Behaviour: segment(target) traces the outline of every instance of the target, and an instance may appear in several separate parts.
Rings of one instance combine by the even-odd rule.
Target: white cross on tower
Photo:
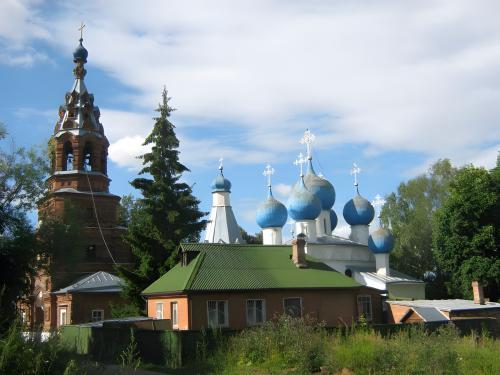
[[[83,29],[86,25],[82,22],[81,21],[81,26],[77,29],[79,30],[81,34],[81,38],[79,39],[83,39]]]
[[[378,213],[377,217],[380,218],[381,216],[381,210],[384,205],[385,205],[386,201],[384,198],[383,198],[378,194],[377,194],[372,202],[372,204],[375,208],[376,212],[378,212]]]
[[[353,163],[353,167],[350,172],[351,175],[354,175],[354,186],[358,187],[358,175],[361,171],[361,170],[357,165],[356,163]]]
[[[271,177],[274,173],[275,171],[270,164],[267,164],[267,165],[264,170],[263,175],[267,177],[268,181],[268,187],[271,187]]]
[[[300,140],[300,144],[305,144],[307,149],[307,158],[309,161],[312,157],[311,153],[312,149],[312,144],[314,141],[316,137],[315,136],[308,128],[304,133],[304,134]]]
[[[223,159],[222,156],[219,160],[219,165],[218,169],[222,172],[223,168]]]
[[[298,158],[294,161],[294,165],[298,166],[299,164],[300,166],[300,175],[302,178],[303,174],[303,166],[307,161],[307,160],[302,153],[299,153]]]

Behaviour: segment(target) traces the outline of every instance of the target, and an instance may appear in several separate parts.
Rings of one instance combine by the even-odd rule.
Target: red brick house
[[[281,245],[277,246],[202,243],[194,244],[182,244],[182,261],[142,292],[147,301],[148,316],[159,319],[171,319],[174,329],[187,330],[196,330],[209,327],[219,327],[233,329],[240,329],[264,322],[284,313],[299,317],[308,317],[324,322],[328,326],[349,325],[363,315],[370,321],[380,322],[382,313],[379,291],[361,285],[351,278],[337,272],[323,263],[304,255],[305,238],[299,236],[292,246]]]

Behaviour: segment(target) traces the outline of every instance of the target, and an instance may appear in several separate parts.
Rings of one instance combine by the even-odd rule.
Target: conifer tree
[[[171,268],[176,262],[179,244],[183,241],[198,241],[200,232],[205,228],[206,221],[201,218],[207,214],[198,210],[199,200],[194,197],[190,186],[180,180],[183,173],[190,170],[179,161],[179,142],[174,131],[175,126],[168,120],[174,108],[170,108],[166,88],[162,94],[162,100],[157,110],[159,116],[154,118],[155,122],[152,132],[145,140],[143,145],[151,147],[151,151],[141,156],[143,167],[138,175],[142,176],[131,181],[132,186],[140,191],[142,196],[134,206],[131,212],[126,239],[132,250],[134,264],[133,269],[119,268],[119,273],[125,281],[124,296],[140,309],[145,305],[140,295],[141,291]]]

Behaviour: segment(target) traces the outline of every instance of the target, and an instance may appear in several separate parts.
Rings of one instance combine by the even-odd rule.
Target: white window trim
[[[68,323],[68,310],[66,306],[59,308],[59,326],[67,325]],[[65,316],[64,322],[63,324],[63,322],[62,316],[64,312]]]
[[[363,313],[362,309],[360,309],[361,306],[360,302],[360,298],[368,297],[366,298],[368,298],[370,302],[369,307],[369,316],[365,316],[366,321],[372,321],[373,319],[373,307],[371,295],[358,295],[357,298],[358,311],[358,315],[360,318]]]
[[[176,301],[171,301],[170,304],[170,309],[172,325],[173,328],[178,328],[179,315],[178,302]],[[174,310],[174,306],[175,304],[176,316],[176,322],[174,322],[174,313],[173,315]]]
[[[211,327],[214,328],[225,328],[229,327],[229,311],[228,304],[229,306],[228,300],[207,300],[207,326],[210,327],[209,308],[209,303],[212,302],[224,302],[224,313],[225,321],[223,325],[218,325]]]
[[[267,321],[266,301],[265,299],[259,298],[251,298],[246,300],[245,306],[246,318],[246,322],[248,326],[253,326],[257,325],[262,324]],[[248,302],[251,301],[262,301],[262,308],[263,318],[262,322],[258,323],[257,322],[253,323],[249,322],[248,319]],[[254,315],[256,315],[255,314],[255,310],[254,311]],[[254,321],[256,317],[254,316]]]
[[[104,320],[104,310],[102,309],[93,309],[91,312],[91,321],[94,322],[99,320],[94,320],[94,315],[93,317],[94,312],[100,312],[101,314],[101,320]]]
[[[155,307],[155,318],[158,319],[163,319],[164,317],[164,310],[163,312],[164,307],[164,303],[162,302],[156,302]],[[158,306],[160,306],[161,304],[160,318],[158,315]]]
[[[282,299],[282,303],[283,313],[286,314],[285,305],[285,300],[290,299],[299,299],[300,301],[300,318],[304,317],[303,316],[303,304],[302,297],[295,296],[297,297],[285,297]]]

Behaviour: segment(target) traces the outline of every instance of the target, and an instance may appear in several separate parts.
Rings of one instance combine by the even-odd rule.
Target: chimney
[[[484,295],[483,288],[479,283],[478,281],[473,281],[472,284],[473,293],[474,299],[474,303],[477,304],[483,305],[485,304],[485,300]]]
[[[306,260],[305,257],[305,246],[306,240],[305,242],[306,236],[302,233],[301,233],[297,235],[297,238],[292,241],[292,260],[297,267],[300,268],[306,268],[307,266]]]

